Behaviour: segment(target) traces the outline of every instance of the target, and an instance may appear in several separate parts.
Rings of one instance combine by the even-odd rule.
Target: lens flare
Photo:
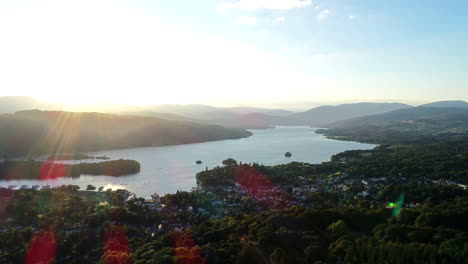
[[[395,202],[390,202],[388,206],[391,208],[393,208],[392,215],[393,217],[397,217],[400,213],[404,203],[404,194],[401,194]]]
[[[51,231],[40,231],[37,235],[33,237],[29,245],[26,257],[25,264],[52,263],[55,259],[57,248],[57,244],[55,234]]]
[[[279,188],[264,175],[256,169],[252,167],[248,166],[240,166],[235,169],[235,178],[236,182],[242,186],[251,196],[257,200],[263,205],[270,208],[274,208],[283,207],[290,202]]]
[[[44,161],[41,166],[40,173],[40,179],[43,180],[57,179],[65,176],[66,174],[66,168],[64,164],[59,163],[52,161]]]
[[[74,153],[79,143],[79,138],[80,132],[84,129],[81,120],[81,114],[77,113],[58,112],[54,111],[50,111],[48,112],[36,112],[36,118],[41,119],[49,123],[50,128],[47,133],[44,133],[41,137],[38,143],[39,148],[34,151],[45,151],[53,153]]]
[[[205,264],[206,261],[199,246],[196,243],[191,235],[187,232],[182,233],[174,233],[172,238],[175,243],[175,263],[180,264]]]
[[[105,235],[104,248],[104,253],[102,257],[104,264],[127,264],[131,263],[131,258],[127,235],[125,233],[122,228],[117,226],[113,226],[108,230]]]

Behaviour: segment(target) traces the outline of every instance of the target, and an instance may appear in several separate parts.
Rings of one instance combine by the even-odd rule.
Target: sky
[[[468,100],[468,15],[468,0],[441,1],[373,0],[164,0],[0,0],[0,95],[29,95],[44,101],[77,103],[180,104],[195,103],[217,105],[288,106],[310,102],[389,101],[410,102],[424,102],[455,99]]]

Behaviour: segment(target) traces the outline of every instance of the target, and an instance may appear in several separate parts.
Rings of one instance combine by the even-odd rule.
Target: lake
[[[99,187],[115,189],[123,188],[133,192],[142,197],[149,198],[151,194],[156,192],[162,195],[169,193],[174,193],[178,190],[189,190],[196,185],[195,176],[197,172],[220,165],[225,158],[233,158],[244,163],[255,162],[266,165],[275,165],[287,163],[294,161],[313,163],[319,163],[330,160],[331,156],[346,150],[371,149],[377,145],[345,141],[330,140],[321,135],[315,133],[316,129],[307,127],[277,127],[273,129],[259,130],[250,130],[254,135],[248,138],[172,146],[129,149],[93,152],[87,154],[93,156],[100,156],[105,155],[113,159],[134,159],[141,163],[141,171],[137,174],[119,177],[101,176],[82,176],[78,178],[65,178],[44,181],[34,180],[26,180],[0,181],[0,186],[5,187],[16,184],[18,189],[22,185],[58,186],[65,184],[79,185],[82,190],[89,184]],[[284,156],[284,152],[292,152],[292,157],[288,158]],[[95,160],[83,160],[79,162],[95,162]],[[197,165],[196,160],[201,160],[204,164]]]

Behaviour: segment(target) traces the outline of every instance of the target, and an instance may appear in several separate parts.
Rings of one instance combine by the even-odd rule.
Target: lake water
[[[148,198],[152,194],[156,192],[160,194],[174,193],[178,190],[189,190],[196,185],[195,174],[200,171],[220,165],[225,158],[233,158],[244,163],[255,162],[266,165],[276,165],[296,161],[312,163],[319,163],[330,160],[331,156],[342,151],[356,149],[372,149],[375,145],[327,139],[321,135],[314,133],[315,129],[307,127],[276,127],[275,129],[257,130],[249,130],[254,134],[249,138],[172,146],[117,150],[86,153],[92,156],[100,156],[105,155],[113,159],[134,159],[141,163],[141,169],[140,173],[128,176],[115,177],[105,176],[82,176],[76,179],[66,178],[45,181],[33,180],[0,181],[0,186],[17,185],[17,189],[22,185],[44,185],[57,186],[65,184],[79,185],[81,189],[85,189],[88,184],[112,189],[125,188],[135,193],[139,196]],[[292,158],[284,157],[284,152],[292,152]],[[83,160],[79,162],[95,162],[95,160]],[[197,165],[196,160],[201,160],[203,164]]]

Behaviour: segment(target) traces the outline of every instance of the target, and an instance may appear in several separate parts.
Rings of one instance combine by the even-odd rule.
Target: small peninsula
[[[115,160],[93,163],[65,164],[53,161],[5,161],[0,164],[0,180],[22,180],[26,179],[35,180],[43,180],[60,178],[65,177],[71,177],[76,178],[85,175],[123,176],[138,173],[141,167],[140,163],[134,160]]]

